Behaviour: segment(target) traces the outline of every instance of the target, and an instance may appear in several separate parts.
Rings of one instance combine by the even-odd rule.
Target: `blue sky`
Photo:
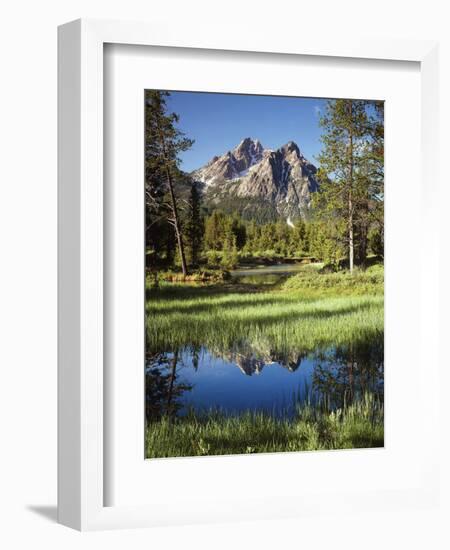
[[[168,110],[176,113],[180,116],[179,127],[190,138],[195,140],[193,147],[181,155],[181,168],[189,172],[205,164],[215,155],[220,155],[235,147],[244,137],[258,138],[265,148],[275,149],[290,141],[295,141],[306,158],[317,165],[315,158],[321,149],[320,136],[319,117],[327,101],[320,99],[204,93],[194,92],[172,92],[167,102]]]

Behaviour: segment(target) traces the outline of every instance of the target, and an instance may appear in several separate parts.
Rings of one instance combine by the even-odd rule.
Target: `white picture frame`
[[[285,501],[267,503],[270,495],[255,497],[251,509],[246,503],[217,498],[215,505],[194,510],[185,504],[185,512],[166,509],[157,510],[151,505],[104,506],[106,487],[104,452],[104,260],[103,124],[104,102],[104,44],[121,44],[226,51],[357,59],[361,60],[408,61],[420,64],[422,166],[421,185],[431,199],[421,209],[422,223],[426,230],[422,243],[438,243],[435,219],[438,181],[436,167],[438,105],[437,101],[438,51],[436,43],[423,41],[365,40],[284,36],[269,38],[256,30],[235,38],[225,29],[207,37],[175,22],[170,28],[154,23],[79,20],[60,27],[58,37],[59,134],[58,149],[58,271],[59,296],[58,315],[58,518],[60,523],[82,530],[136,527],[249,518],[268,517],[270,510],[277,507],[281,516],[319,513],[334,503],[325,504],[320,494],[306,502],[299,497],[296,507]],[[378,506],[382,502],[390,506],[429,505],[437,500],[439,481],[436,468],[437,451],[430,447],[418,486],[390,492],[367,493],[367,508]],[[421,284],[428,292],[420,300],[420,315],[430,323],[437,323],[438,313],[437,274],[433,266],[438,264],[439,249],[436,244],[427,250],[427,262],[422,266]],[[434,349],[430,354],[429,376],[438,381],[437,329]],[[361,508],[362,503],[341,493],[338,498],[344,509]],[[437,405],[429,413],[431,419],[437,417]]]

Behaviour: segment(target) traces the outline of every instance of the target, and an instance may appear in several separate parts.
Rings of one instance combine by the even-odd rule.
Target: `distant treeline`
[[[300,218],[293,220],[294,227],[288,225],[283,218],[278,221],[261,224],[247,220],[238,214],[228,214],[216,209],[209,213],[201,207],[201,199],[199,194],[193,193],[194,197],[185,203],[186,207],[181,211],[181,224],[185,228],[184,243],[185,254],[188,266],[194,269],[202,265],[231,269],[243,260],[254,258],[275,259],[290,259],[313,258],[337,268],[346,257],[345,247],[339,244],[334,235],[330,235],[330,227],[323,221],[311,219],[307,221]],[[158,233],[152,232],[153,239],[147,242],[154,246],[148,247],[148,267],[181,267],[180,259],[174,231],[167,224],[164,231],[160,225]],[[366,248],[360,256],[357,249],[356,264],[363,264],[368,254],[383,255],[382,237],[379,230],[374,225],[369,231]]]

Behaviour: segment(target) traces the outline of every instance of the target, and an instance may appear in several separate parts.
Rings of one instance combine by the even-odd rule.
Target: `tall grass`
[[[293,347],[307,351],[332,345],[339,345],[354,341],[366,341],[383,333],[383,296],[382,273],[338,274],[320,275],[309,270],[286,280],[282,287],[274,290],[249,291],[244,287],[225,285],[196,286],[187,284],[179,285],[166,285],[157,290],[150,290],[146,308],[146,319],[148,342],[153,350],[165,350],[192,344],[220,349],[227,349],[237,342],[245,340],[255,343],[261,341],[277,350],[285,350]]]
[[[310,290],[315,289],[324,292],[350,292],[353,294],[362,294],[375,292],[379,293],[383,293],[384,273],[383,265],[377,264],[365,270],[356,268],[352,274],[347,271],[341,271],[333,273],[319,273],[315,272],[310,269],[304,269],[284,282],[283,288],[287,290]]]
[[[342,449],[380,447],[384,446],[384,413],[382,403],[371,394],[366,394],[362,400],[345,408],[330,412],[307,404],[298,408],[296,416],[292,419],[278,419],[268,414],[249,411],[238,416],[228,416],[218,412],[200,415],[191,412],[188,416],[172,419],[165,417],[148,425],[146,432],[146,458],[237,454]]]

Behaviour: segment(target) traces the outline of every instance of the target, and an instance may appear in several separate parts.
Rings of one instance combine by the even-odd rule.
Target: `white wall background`
[[[80,0],[50,1],[16,0],[0,7],[1,22],[0,45],[2,83],[0,87],[0,372],[0,545],[7,549],[31,546],[50,548],[134,548],[151,545],[156,548],[266,548],[296,546],[319,548],[428,548],[438,549],[450,547],[450,536],[445,524],[450,516],[448,505],[450,490],[449,476],[445,473],[443,484],[446,506],[440,511],[402,512],[394,516],[380,513],[379,517],[344,516],[213,526],[81,534],[56,525],[56,116],[56,28],[58,24],[81,17],[125,19],[179,18],[186,22],[201,20],[204,25],[220,25],[230,29],[230,33],[250,32],[252,25],[265,26],[268,33],[297,33],[313,27],[320,33],[437,39],[441,41],[441,152],[443,257],[449,248],[450,227],[447,209],[450,197],[446,162],[449,152],[450,44],[449,21],[445,1],[387,0],[317,0],[313,2],[236,0],[169,0],[157,2],[150,0]],[[443,457],[449,457],[446,390],[450,376],[443,370],[442,390],[443,404]],[[448,320],[442,311],[442,341],[449,332]],[[447,260],[442,266],[443,279],[450,280],[449,266]],[[442,302],[448,304],[449,291],[442,288]]]

